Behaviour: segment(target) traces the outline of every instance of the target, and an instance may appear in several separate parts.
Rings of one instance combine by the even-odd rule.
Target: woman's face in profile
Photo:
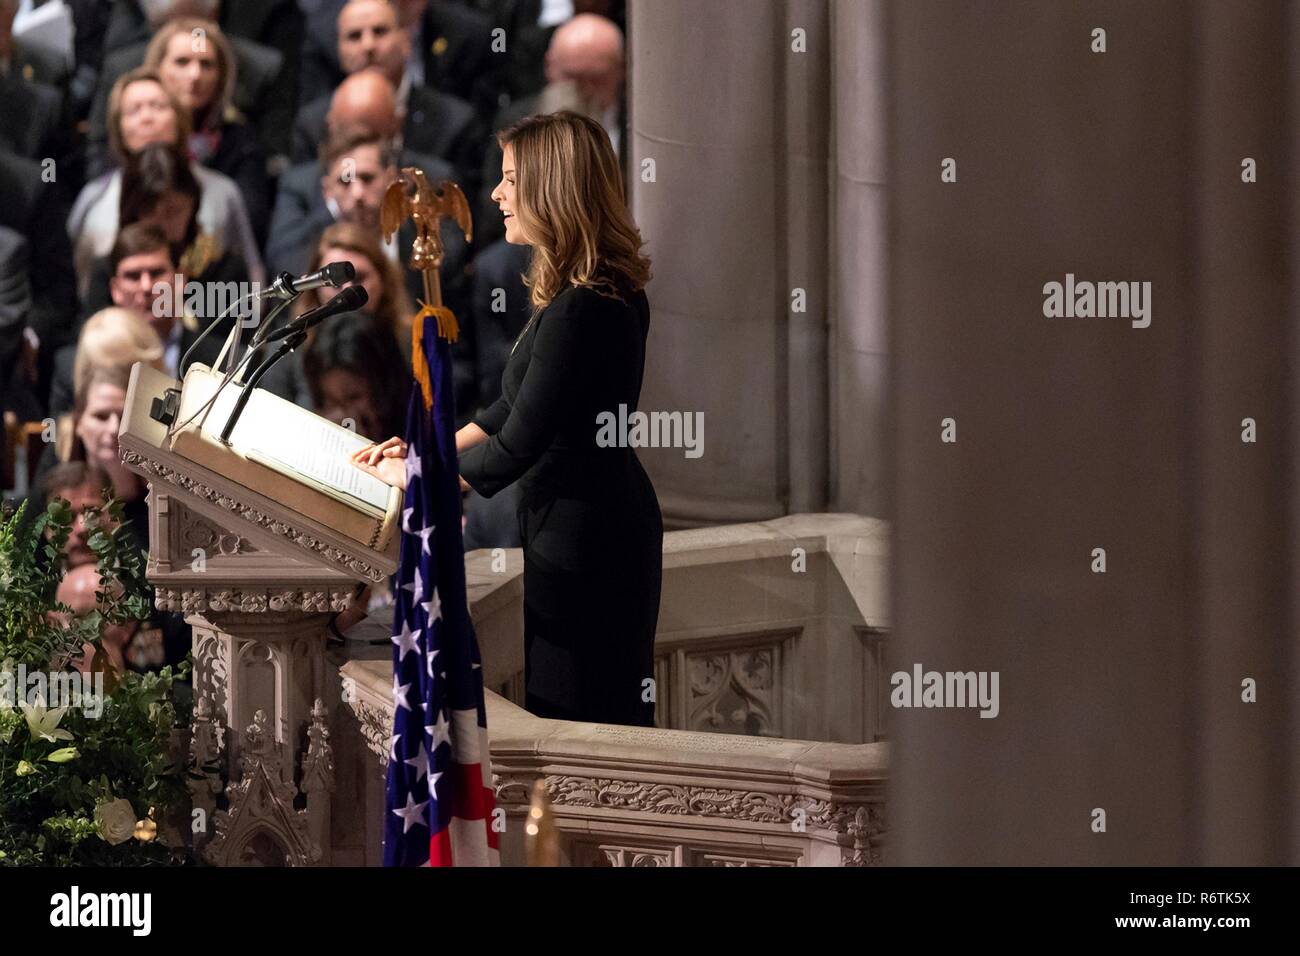
[[[497,203],[504,217],[505,239],[512,244],[529,244],[516,216],[516,180],[514,154],[512,144],[506,144],[503,149],[501,180],[491,194],[492,200]]]

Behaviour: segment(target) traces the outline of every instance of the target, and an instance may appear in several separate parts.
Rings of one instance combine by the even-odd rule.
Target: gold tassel
[[[421,311],[412,319],[412,368],[415,379],[421,386],[425,410],[432,408],[432,390],[431,375],[422,345],[424,320],[429,317],[437,318],[437,336],[454,343],[458,340],[459,330],[457,321],[453,313],[445,307],[432,307],[420,301]]]

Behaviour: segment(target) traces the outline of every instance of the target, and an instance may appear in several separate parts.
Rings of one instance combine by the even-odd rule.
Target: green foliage
[[[183,770],[174,762],[171,733],[189,714],[178,714],[173,697],[173,682],[189,678],[188,661],[176,673],[167,667],[157,674],[125,674],[106,693],[101,707],[31,707],[18,687],[19,708],[0,701],[0,865],[155,865],[183,862],[185,856],[158,842],[131,838],[113,845],[106,841],[94,817],[97,805],[124,798],[139,821],[147,818],[152,808],[156,822],[186,800]],[[101,579],[95,611],[63,624],[51,612],[71,613],[55,596],[65,571],[62,552],[71,530],[72,514],[69,504],[57,499],[33,521],[24,522],[24,505],[0,524],[0,670],[57,672],[89,642],[98,649],[103,626],[148,620],[152,595],[145,577],[145,558],[127,533],[120,502],[113,501],[101,513],[86,513],[88,544],[96,556]]]

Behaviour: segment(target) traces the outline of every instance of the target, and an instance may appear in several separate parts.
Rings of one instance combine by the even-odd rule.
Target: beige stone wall
[[[630,4],[632,206],[656,265],[650,290],[653,318],[642,408],[704,412],[706,448],[698,460],[665,450],[642,450],[670,525],[737,522],[791,513],[831,510],[881,515],[884,508],[885,376],[882,5],[876,2],[710,0],[706,22],[694,0],[659,0]],[[646,160],[654,163],[654,182],[642,176]],[[801,31],[802,52],[794,51],[795,31]]]

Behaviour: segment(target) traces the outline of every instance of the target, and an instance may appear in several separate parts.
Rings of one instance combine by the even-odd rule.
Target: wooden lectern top
[[[396,569],[403,493],[354,467],[348,460],[349,454],[370,441],[267,391],[255,389],[226,446],[218,437],[244,385],[232,380],[217,394],[223,376],[202,365],[192,364],[182,384],[149,365],[133,366],[119,438],[120,457],[130,469],[197,510],[228,525],[238,518],[251,523],[254,536],[274,536],[276,551],[290,546],[293,554],[317,566],[376,584]],[[180,390],[179,408],[170,426],[154,417],[154,405],[169,390]]]

